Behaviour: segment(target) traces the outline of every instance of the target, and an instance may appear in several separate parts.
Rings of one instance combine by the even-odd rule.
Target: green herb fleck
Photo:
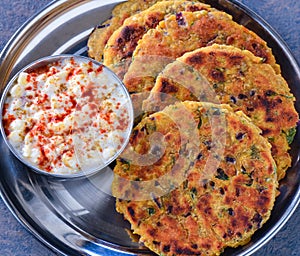
[[[254,179],[253,178],[253,172],[254,174],[253,170],[250,174],[248,174],[249,179],[248,182],[245,183],[246,186],[252,186],[253,184]]]
[[[265,93],[266,96],[276,96],[277,94],[275,91],[271,90],[267,90]]]
[[[294,127],[290,129],[285,133],[288,144],[291,144],[293,142],[296,132],[296,128]]]
[[[253,144],[250,148],[251,152],[251,158],[254,159],[259,159],[260,157],[259,156],[259,152],[258,148],[254,145]]]
[[[194,186],[190,191],[191,197],[193,199],[195,199],[197,195],[197,190]]]
[[[151,215],[155,214],[155,209],[152,207],[151,207],[147,209],[148,211],[148,213],[151,217]]]
[[[224,170],[220,168],[218,168],[217,171],[217,175],[215,177],[221,180],[229,180],[229,179],[228,175],[224,172]]]
[[[294,96],[293,95],[289,95],[279,94],[278,95],[283,97],[287,99],[294,99]]]
[[[172,167],[176,162],[176,156],[175,155],[171,155],[171,159]]]
[[[202,125],[202,119],[200,117],[198,124],[198,129],[200,129]]]
[[[127,171],[130,169],[130,162],[122,158],[119,158],[119,163],[120,161],[122,170],[126,172]]]
[[[247,171],[245,167],[243,165],[241,168],[241,173],[243,174],[247,174]]]
[[[146,129],[148,134],[149,134],[156,131],[156,126],[155,122],[149,122],[151,123],[146,123]]]
[[[249,180],[244,184],[249,187],[253,185],[253,178],[249,177]]]
[[[185,180],[183,183],[183,188],[186,189],[187,189],[188,185],[188,180]]]

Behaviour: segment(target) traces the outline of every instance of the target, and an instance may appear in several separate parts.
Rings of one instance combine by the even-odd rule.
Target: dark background
[[[280,35],[288,45],[297,61],[299,65],[300,61],[300,0],[239,0],[258,14],[270,24]],[[38,241],[14,218],[0,198],[0,255],[10,256],[11,255],[35,255],[52,256],[56,255]],[[0,0],[0,52],[10,38],[26,20],[52,1],[46,0],[40,0],[36,1],[28,0]],[[258,256],[300,256],[300,209],[299,206],[286,225],[277,233],[273,239],[257,252],[253,255]]]

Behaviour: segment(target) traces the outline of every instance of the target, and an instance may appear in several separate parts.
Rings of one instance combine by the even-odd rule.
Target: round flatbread
[[[221,11],[207,11],[204,10],[195,12],[178,12],[177,14],[168,16],[165,20],[160,22],[158,26],[154,29],[150,29],[139,42],[134,52],[132,62],[124,78],[124,83],[131,94],[150,90],[154,85],[155,78],[161,71],[168,64],[185,53],[196,49],[202,47],[214,44],[214,43],[232,45],[242,49],[246,49],[250,51],[255,55],[262,58],[264,63],[269,63],[274,69],[276,73],[280,73],[280,69],[276,62],[271,50],[264,41],[257,35],[243,26],[233,21],[231,16]]]
[[[122,80],[131,62],[132,55],[139,40],[148,30],[156,27],[161,20],[163,20],[166,15],[170,14],[174,14],[181,11],[190,11],[211,10],[210,6],[205,4],[191,1],[179,0],[166,1],[160,2],[143,11],[131,16],[124,21],[122,26],[113,33],[109,39],[104,49],[104,65],[110,67]]]
[[[219,255],[227,246],[234,247],[247,243],[254,232],[262,226],[268,219],[275,200],[277,184],[276,166],[271,154],[270,145],[266,139],[260,135],[260,130],[241,112],[236,113],[227,105],[186,101],[170,106],[145,118],[134,128],[129,145],[115,166],[112,188],[113,195],[117,197],[116,208],[130,222],[133,232],[139,235],[142,243],[159,255]]]
[[[89,57],[93,58],[98,61],[103,61],[103,51],[106,44],[108,40],[115,30],[119,28],[123,23],[125,19],[138,12],[144,10],[148,8],[160,0],[127,0],[126,2],[118,4],[112,11],[112,17],[104,22],[100,25],[95,28],[89,37],[88,42],[88,53]],[[165,1],[161,0],[159,1]]]
[[[175,101],[184,101],[189,100],[219,102],[229,104],[235,111],[240,110],[252,119],[253,123],[257,125],[262,131],[263,136],[266,137],[272,146],[272,153],[278,167],[278,178],[281,179],[285,176],[286,169],[291,165],[291,158],[288,152],[290,143],[292,142],[296,131],[296,125],[299,118],[294,106],[294,97],[289,88],[287,83],[281,75],[275,73],[272,67],[268,64],[263,63],[262,59],[254,56],[251,52],[231,46],[222,45],[215,45],[204,47],[185,54],[174,62],[168,65],[158,77],[149,97],[144,103],[144,107],[145,111],[157,111],[162,109]]]

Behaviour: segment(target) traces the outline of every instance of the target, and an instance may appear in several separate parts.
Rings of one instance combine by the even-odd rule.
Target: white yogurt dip
[[[34,166],[49,173],[69,174],[103,167],[112,161],[118,153],[124,147],[132,126],[132,107],[128,94],[121,84],[112,79],[112,73],[103,66],[97,65],[91,61],[82,62],[73,57],[69,57],[33,71],[20,73],[16,82],[8,92],[3,107],[2,119],[3,129],[10,144],[27,160]]]

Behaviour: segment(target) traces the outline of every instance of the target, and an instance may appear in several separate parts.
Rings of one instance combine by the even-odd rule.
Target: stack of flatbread
[[[112,187],[113,194],[116,198],[116,209],[130,222],[133,233],[139,235],[141,243],[159,255],[220,255],[226,247],[235,247],[248,243],[251,237],[269,218],[277,195],[278,181],[282,179],[291,164],[289,150],[295,134],[298,115],[294,107],[294,98],[267,43],[255,33],[234,21],[230,15],[199,1],[176,0],[170,1],[130,0],[115,7],[112,18],[94,30],[88,41],[89,56],[107,65],[122,79],[132,98],[137,118],[128,146],[116,162]]]

